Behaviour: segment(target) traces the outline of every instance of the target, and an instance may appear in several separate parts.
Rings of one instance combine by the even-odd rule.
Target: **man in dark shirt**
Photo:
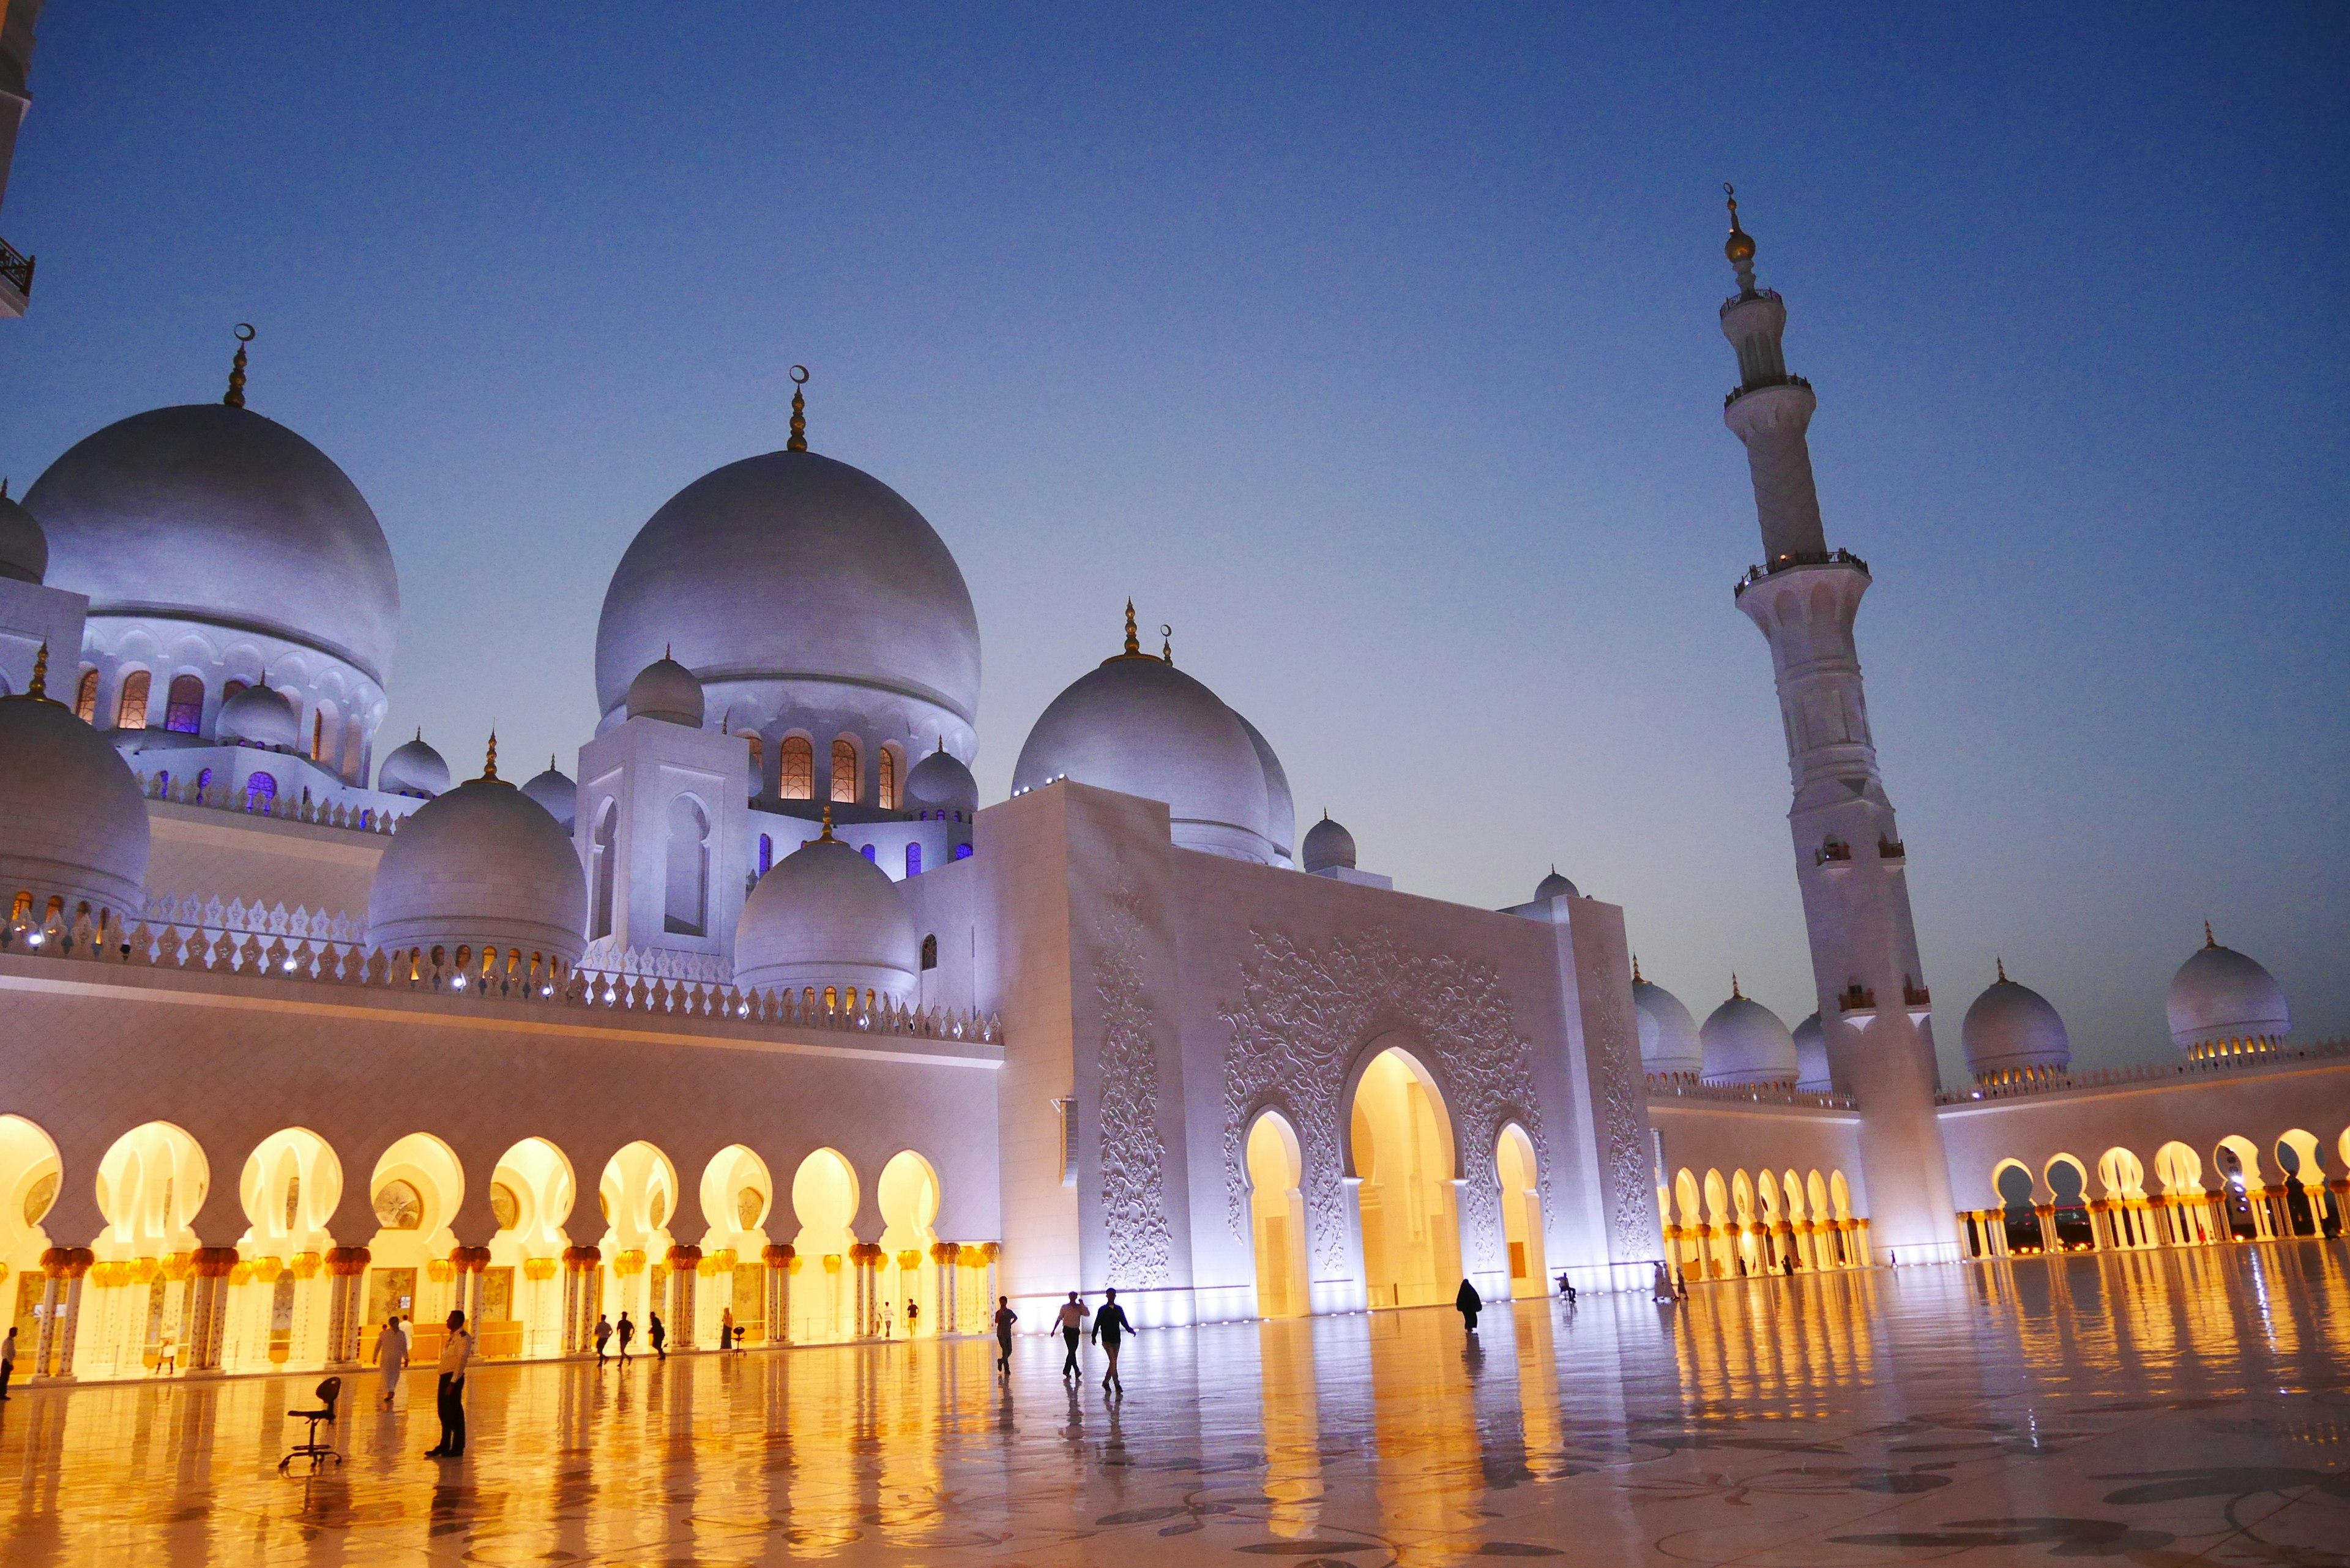
[[[1017,1314],[1008,1307],[1008,1297],[1000,1296],[998,1308],[993,1316],[993,1321],[999,1344],[999,1371],[1008,1376],[1014,1324],[1017,1321]]]
[[[1106,1390],[1115,1386],[1122,1395],[1122,1379],[1118,1376],[1118,1366],[1122,1335],[1135,1328],[1117,1301],[1115,1288],[1105,1291],[1105,1304],[1093,1314],[1092,1340],[1106,1350],[1107,1367],[1103,1385]]]

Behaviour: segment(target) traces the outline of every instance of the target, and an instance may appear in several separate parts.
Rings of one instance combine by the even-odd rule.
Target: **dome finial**
[[[1731,223],[1731,231],[1724,246],[1725,254],[1736,272],[1742,297],[1752,297],[1757,292],[1753,276],[1752,262],[1756,249],[1755,241],[1741,227],[1733,184],[1724,181],[1723,185]]]
[[[832,815],[830,809],[831,803],[828,798],[823,805],[821,815],[821,832],[819,841],[828,843],[837,842],[834,836]]]
[[[793,411],[790,425],[790,433],[786,451],[806,452],[808,449],[806,435],[805,398],[801,389],[810,378],[806,366],[795,364],[791,369],[790,375],[795,386],[792,405]]]
[[[38,649],[29,684],[26,690],[17,700],[43,702],[53,701],[47,697],[46,683],[48,655],[48,644],[45,639]]]
[[[2218,947],[2210,920],[2206,919],[2203,923],[2206,935],[2206,949],[2213,949]]]
[[[2008,983],[2008,977],[2004,974],[2003,958],[1995,958],[1995,964],[1997,971],[1997,980],[1999,983]]]
[[[499,782],[496,768],[496,737],[494,729],[489,735],[486,753],[484,773],[482,779],[486,782]]]
[[[223,401],[224,405],[240,409],[245,407],[244,389],[246,379],[247,355],[245,346],[255,337],[255,330],[250,323],[239,323],[234,332],[239,345],[234,354],[226,390]]]
[[[1128,657],[1139,656],[1139,638],[1134,604],[1130,597],[1126,603],[1124,652]]]
[[[1641,971],[1638,959],[1636,952],[1632,958],[1633,981],[1635,984],[1645,983]]]
[[[1733,971],[1732,981],[1732,1000],[1742,1000],[1742,995],[1741,992],[1738,978]]]
[[[1171,665],[1171,624],[1162,623],[1162,650],[1161,659],[1163,662]]]

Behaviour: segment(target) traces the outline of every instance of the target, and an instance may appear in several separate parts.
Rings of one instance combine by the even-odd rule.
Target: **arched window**
[[[779,798],[786,800],[811,800],[814,796],[812,744],[805,736],[786,736],[779,744]]]
[[[415,1187],[405,1180],[395,1179],[388,1182],[373,1195],[373,1208],[380,1225],[385,1230],[402,1231],[421,1229],[423,1215],[422,1201]]]
[[[200,794],[210,788],[214,773],[211,767],[201,768],[197,780],[197,788]]]
[[[591,838],[591,940],[609,937],[613,929],[613,899],[617,821],[617,803],[607,800],[598,818]]]
[[[910,878],[920,875],[922,867],[921,859],[921,846],[918,843],[910,843],[906,849],[906,876]]]
[[[249,689],[249,683],[240,679],[232,678],[224,683],[222,699],[224,703],[237,695]]]
[[[314,763],[323,761],[325,731],[323,711],[314,711],[313,734],[311,738],[309,756]]]
[[[861,846],[861,854],[870,862],[877,862],[877,846],[871,844],[868,844]]]
[[[671,933],[701,936],[706,932],[709,880],[710,820],[699,802],[690,795],[681,795],[672,801],[668,812],[665,915],[663,929]]]
[[[969,844],[959,844],[954,846],[951,858],[958,861],[971,857],[972,851],[972,846]]]
[[[99,673],[95,669],[88,669],[80,676],[76,702],[77,716],[86,722],[94,722],[97,708],[99,680]]]
[[[898,807],[897,766],[896,753],[892,748],[884,745],[879,754],[877,763],[878,777],[877,784],[877,804],[883,809],[895,811]]]
[[[165,728],[172,732],[194,735],[200,729],[204,700],[204,688],[200,677],[184,674],[172,679],[168,693]]]
[[[148,709],[151,678],[149,672],[138,670],[124,676],[119,699],[115,727],[125,730],[142,730],[147,727]]]
[[[758,865],[759,874],[763,876],[772,867],[773,858],[773,839],[771,835],[762,834],[760,837]]]
[[[920,969],[924,971],[935,970],[938,966],[939,943],[935,933],[924,936],[920,950]]]
[[[248,811],[265,811],[273,805],[277,792],[277,784],[273,775],[265,772],[255,772],[246,779],[247,807]]]
[[[858,800],[859,779],[858,753],[854,742],[845,738],[835,741],[832,747],[829,799],[836,804],[853,804]]]

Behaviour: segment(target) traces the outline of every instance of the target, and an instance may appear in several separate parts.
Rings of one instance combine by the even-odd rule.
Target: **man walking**
[[[636,1328],[624,1308],[616,1329],[619,1346],[619,1358],[625,1365],[629,1357],[629,1347],[635,1336]]]
[[[437,1406],[442,1431],[439,1444],[426,1457],[462,1458],[466,1438],[463,1396],[466,1372],[472,1347],[472,1336],[464,1330],[465,1314],[452,1309],[447,1319],[447,1334],[438,1364]]]
[[[1105,1290],[1105,1305],[1093,1315],[1092,1339],[1106,1350],[1107,1369],[1103,1386],[1107,1391],[1114,1385],[1122,1396],[1123,1388],[1118,1367],[1122,1335],[1134,1328],[1123,1309],[1117,1304],[1115,1288]]]
[[[409,1357],[410,1340],[397,1314],[390,1315],[379,1340],[377,1356],[380,1379],[380,1404],[383,1408],[391,1408]]]
[[[1057,1321],[1066,1349],[1062,1374],[1065,1379],[1083,1376],[1077,1352],[1088,1314],[1076,1292],[1072,1291],[1058,1312]]]
[[[993,1316],[993,1321],[999,1344],[999,1372],[1008,1376],[1014,1324],[1017,1321],[1018,1314],[1008,1307],[1008,1296],[1000,1296],[998,1308]]]
[[[659,1359],[665,1361],[666,1327],[658,1313],[649,1308],[648,1316],[648,1337]]]
[[[608,1344],[613,1334],[613,1328],[607,1315],[600,1313],[594,1332],[594,1338],[597,1358],[599,1367],[606,1364]]]

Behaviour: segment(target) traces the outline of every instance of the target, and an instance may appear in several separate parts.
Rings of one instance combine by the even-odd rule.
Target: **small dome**
[[[0,577],[38,585],[44,581],[48,557],[48,544],[45,534],[33,515],[7,494],[5,481],[0,479]]]
[[[2002,964],[1997,981],[1972,1002],[1961,1023],[1961,1041],[1969,1070],[1978,1082],[2059,1074],[2069,1068],[2069,1035],[2055,1008],[2036,992],[2007,979]]]
[[[0,700],[0,888],[33,893],[36,919],[51,897],[62,898],[68,921],[85,900],[94,909],[135,917],[143,908],[151,836],[146,804],[137,777],[106,738],[61,704],[27,695]]]
[[[521,793],[547,811],[567,833],[573,830],[576,822],[577,786],[575,782],[556,768],[551,756],[548,768],[521,786]]]
[[[2283,990],[2264,967],[2247,955],[2217,944],[2207,925],[2207,944],[2183,963],[2170,982],[2167,1001],[2168,1021],[2176,1046],[2191,1056],[2231,1049],[2232,1043],[2251,1042],[2266,1046],[2282,1041],[2291,1031],[2290,1011]]]
[[[644,717],[694,729],[702,727],[705,710],[702,685],[691,670],[666,655],[640,670],[628,687],[625,702],[629,719]]]
[[[1170,837],[1178,846],[1260,863],[1274,861],[1265,771],[1245,725],[1210,689],[1159,658],[1131,652],[1109,659],[1063,691],[1040,716],[1023,747],[1012,781],[1015,795],[1062,778],[1165,803],[1170,811]]]
[[[1267,801],[1268,835],[1278,857],[1294,865],[1295,861],[1295,815],[1293,797],[1285,771],[1274,752],[1256,727],[1243,715],[1233,713],[1249,737],[1263,772]]]
[[[1825,1094],[1835,1092],[1820,1014],[1815,1011],[1798,1025],[1793,1033],[1797,1057],[1797,1089],[1803,1093]]]
[[[1733,981],[1733,995],[1709,1016],[1700,1032],[1703,1064],[1701,1080],[1708,1085],[1736,1086],[1794,1084],[1800,1073],[1795,1042],[1781,1020],[1766,1007],[1739,994]]]
[[[380,860],[369,895],[368,940],[374,947],[393,950],[457,945],[515,947],[576,962],[584,946],[587,904],[585,877],[571,840],[545,811],[511,784],[485,776],[439,794],[402,820]]]
[[[941,748],[922,758],[909,771],[901,796],[901,809],[934,814],[960,812],[967,816],[978,811],[978,785],[963,762]]]
[[[449,790],[452,774],[443,757],[433,748],[421,740],[421,729],[414,739],[400,745],[389,754],[379,766],[378,789],[385,793],[403,794],[429,800]]]
[[[1642,1066],[1648,1075],[1696,1076],[1702,1072],[1703,1063],[1698,1026],[1687,1008],[1669,992],[1638,976],[1637,966],[1632,992],[1637,1012]]]
[[[1314,873],[1335,868],[1356,869],[1357,863],[1357,846],[1349,831],[1325,813],[1325,816],[1309,828],[1303,842],[1301,866],[1305,872]]]
[[[326,454],[293,431],[249,410],[215,403],[168,407],[132,416],[92,433],[59,457],[26,493],[26,505],[46,531],[57,585],[89,596],[91,616],[130,614],[263,631],[346,661],[380,684],[387,678],[399,622],[400,597],[392,557],[376,516],[350,480]]]
[[[857,849],[827,836],[806,843],[762,876],[745,900],[735,934],[734,975],[737,985],[754,990],[847,987],[871,989],[903,1002],[915,993],[921,945],[901,888]]]
[[[1535,900],[1540,901],[1560,897],[1578,897],[1578,892],[1572,881],[1558,872],[1555,865],[1549,873],[1538,883],[1534,895]]]
[[[292,750],[298,744],[299,719],[293,703],[282,693],[265,684],[255,684],[235,694],[220,706],[215,723],[215,734],[222,742],[242,742],[280,750]]]

